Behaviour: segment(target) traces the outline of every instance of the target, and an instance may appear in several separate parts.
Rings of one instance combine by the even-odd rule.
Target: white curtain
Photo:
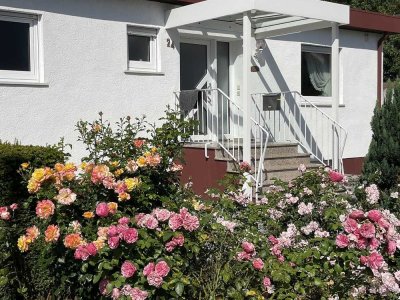
[[[330,56],[326,54],[320,53],[316,53],[306,52],[304,53],[309,73],[310,80],[314,88],[322,93],[322,96],[331,96],[332,94],[331,76],[330,63]]]

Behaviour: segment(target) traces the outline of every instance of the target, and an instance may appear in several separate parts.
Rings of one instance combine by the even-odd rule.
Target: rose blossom
[[[175,231],[180,228],[183,224],[183,221],[180,215],[175,213],[170,217],[168,224],[171,229],[171,230]]]
[[[10,205],[10,209],[13,211],[16,211],[14,210],[18,209],[18,204],[14,203]]]
[[[128,225],[130,223],[130,219],[127,217],[121,217],[118,221],[119,224],[124,225]]]
[[[88,243],[90,244],[86,245],[86,249],[89,253],[91,256],[95,256],[97,253],[97,249],[94,243],[92,242],[93,243]]]
[[[389,242],[388,240],[387,251],[389,255],[393,255],[396,251],[397,249],[396,242],[391,240]]]
[[[255,247],[254,244],[250,243],[251,242],[244,241],[241,246],[242,246],[242,248],[245,252],[250,254],[254,252],[255,251]]]
[[[82,246],[78,246],[77,250],[76,248],[74,254],[75,259],[80,260],[86,261],[89,258],[90,254],[86,248],[85,246],[81,245]]]
[[[352,218],[347,218],[345,222],[343,224],[344,228],[347,233],[352,233],[358,230],[358,225],[357,221]]]
[[[138,288],[133,288],[131,291],[130,295],[132,299],[133,300],[143,300],[147,299],[148,295],[149,294],[145,291],[143,291]]]
[[[262,260],[263,259],[257,258],[255,259],[254,259],[252,264],[255,270],[262,270],[264,266],[264,264]]]
[[[200,225],[197,216],[187,215],[183,220],[183,225],[184,229],[190,232],[194,231],[194,230],[198,229],[199,225]]]
[[[143,275],[147,277],[147,276],[154,271],[155,265],[153,262],[150,262],[149,264],[144,267],[143,271]]]
[[[173,237],[171,241],[168,242],[165,246],[166,250],[169,252],[171,252],[178,246],[182,247],[184,243],[184,236],[181,234],[176,237]]]
[[[111,249],[115,249],[119,246],[120,238],[117,236],[113,237],[109,237],[108,240],[108,244],[110,248]]]
[[[312,213],[314,207],[312,203],[305,204],[304,202],[301,202],[298,207],[298,213],[301,215],[307,215]]]
[[[371,238],[375,236],[375,231],[376,233],[375,226],[371,223],[365,223],[361,226],[360,231],[361,236],[365,237],[366,238]]]
[[[329,177],[332,182],[342,182],[344,178],[343,174],[340,173],[335,171],[330,171],[329,173]]]
[[[131,244],[135,243],[138,239],[138,233],[136,229],[134,228],[129,228],[125,230],[122,235],[123,235],[123,239],[126,243]]]
[[[155,266],[155,272],[158,276],[165,277],[169,273],[170,269],[168,265],[165,261],[159,261]]]
[[[52,215],[54,214],[55,206],[53,202],[49,200],[42,200],[37,203],[36,209],[36,213],[39,218],[43,219],[47,219]]]
[[[116,300],[120,298],[121,294],[120,290],[117,288],[113,288],[112,292],[111,297],[113,300]]]
[[[382,215],[380,211],[376,210],[372,210],[368,212],[367,216],[371,221],[375,222],[379,222],[379,221],[382,217]]]
[[[69,205],[74,202],[75,202],[77,195],[74,193],[68,188],[62,188],[64,189],[60,189],[59,194],[55,197],[53,198],[56,200],[60,203],[64,205]]]
[[[336,245],[340,248],[346,248],[349,244],[349,240],[347,236],[343,234],[339,234],[336,239]]]
[[[377,252],[373,252],[368,256],[361,256],[360,260],[361,264],[365,265],[369,267],[374,270],[378,270],[379,269],[383,266],[384,260],[382,256]]]
[[[56,242],[58,239],[60,235],[59,227],[56,225],[49,225],[45,231],[45,241],[48,242]]]
[[[271,280],[269,277],[264,277],[263,282],[264,289],[265,288],[270,287],[272,285]]]
[[[98,204],[96,208],[96,214],[100,217],[107,217],[109,213],[109,208],[107,204],[108,203],[102,202]]]
[[[157,288],[161,286],[163,282],[163,278],[159,276],[154,272],[153,272],[147,277],[148,283],[149,285],[157,287]]]
[[[363,211],[359,210],[355,210],[350,213],[349,218],[356,220],[365,219],[365,213]]]
[[[239,261],[249,261],[251,259],[252,255],[244,251],[242,252],[237,253],[236,258]]]
[[[170,210],[157,208],[153,210],[153,213],[155,217],[156,217],[158,221],[163,222],[167,221],[170,217],[171,216],[171,212],[169,211]]]
[[[128,278],[132,277],[135,273],[136,272],[136,268],[133,263],[129,261],[126,261],[122,264],[121,269],[121,273],[123,277]]]

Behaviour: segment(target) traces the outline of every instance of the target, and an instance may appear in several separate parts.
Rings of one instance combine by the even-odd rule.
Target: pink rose
[[[161,286],[163,282],[163,278],[160,276],[159,276],[154,272],[147,276],[147,280],[149,285],[157,287],[157,288]]]
[[[358,238],[356,242],[356,247],[359,249],[365,249],[367,248],[368,240],[365,238],[361,236],[359,237]]]
[[[149,264],[144,267],[143,271],[143,275],[147,277],[148,276],[153,272],[155,268],[155,264],[152,262],[149,263]]]
[[[371,238],[373,239],[370,239],[369,244],[368,246],[370,250],[375,250],[379,248],[380,244],[379,240],[375,238]]]
[[[152,216],[151,215],[147,215],[146,218],[145,227],[147,227],[149,229],[154,229],[158,227],[158,220]]]
[[[381,228],[388,229],[390,227],[390,223],[385,219],[384,218],[380,218],[377,223],[378,223],[378,224]]]
[[[118,227],[114,225],[111,225],[108,229],[108,236],[113,237],[118,236],[119,232]]]
[[[168,252],[171,252],[178,246],[182,247],[184,243],[184,236],[181,234],[176,237],[173,237],[172,240],[167,243],[165,247]]]
[[[367,216],[371,221],[375,222],[379,222],[379,221],[382,217],[382,215],[380,211],[376,210],[372,210],[368,212]]]
[[[135,221],[138,225],[144,217],[145,215],[144,213],[140,213],[136,215],[135,216]]]
[[[345,222],[343,224],[344,228],[347,233],[351,233],[355,232],[358,228],[358,223],[352,218],[347,218]]]
[[[108,244],[110,248],[111,249],[115,249],[119,246],[120,238],[117,236],[113,236],[115,237],[109,237],[108,240]]]
[[[158,276],[163,277],[167,276],[170,270],[170,268],[166,262],[164,261],[159,261],[155,266],[155,272]]]
[[[169,224],[170,229],[174,231],[175,231],[181,227],[183,225],[183,221],[180,215],[175,213],[170,217],[168,225]]]
[[[255,259],[254,259],[252,264],[255,270],[262,270],[264,266],[264,264],[262,260],[263,259],[257,258]]]
[[[153,213],[158,220],[158,221],[163,222],[167,221],[170,217],[171,216],[171,212],[169,210],[165,209],[161,209],[157,208],[158,209],[153,210]]]
[[[107,204],[108,203],[103,202],[101,203],[99,203],[96,208],[96,214],[100,217],[107,217],[109,213],[109,208]]]
[[[332,182],[342,182],[344,178],[344,177],[341,173],[334,171],[330,171],[329,173],[329,177]]]
[[[336,245],[340,248],[344,248],[348,247],[349,244],[349,240],[347,236],[343,234],[339,234],[336,239]]]
[[[254,252],[255,251],[255,247],[254,244],[250,243],[251,242],[244,241],[242,244],[242,248],[246,253],[250,253],[250,254]]]
[[[387,247],[387,251],[389,255],[393,255],[395,253],[397,248],[396,243],[395,241],[391,240],[389,240],[388,243]]]
[[[136,229],[134,228],[127,228],[123,233],[123,239],[126,243],[131,244],[135,243],[138,239],[138,233]]]
[[[113,300],[116,300],[120,298],[121,294],[120,290],[117,288],[113,288],[112,292],[111,297]]]
[[[243,251],[244,252],[241,252],[237,253],[236,258],[239,261],[249,261],[251,258],[252,257],[251,254],[248,253]]]
[[[143,291],[138,288],[133,288],[131,291],[130,295],[133,300],[143,300],[147,299],[148,295],[149,294],[145,291]]]
[[[80,247],[79,245],[77,249],[75,249],[74,256],[75,259],[80,260],[86,261],[89,258],[90,254],[86,248],[85,246],[81,245]]]
[[[86,247],[86,249],[91,256],[95,256],[97,253],[97,249],[94,243],[89,243]]]
[[[10,205],[10,209],[13,211],[16,211],[14,210],[18,209],[18,204],[14,203]]]
[[[274,245],[279,244],[279,240],[272,235],[268,237],[268,240]]]
[[[190,232],[194,231],[194,230],[198,229],[199,225],[199,221],[197,217],[196,216],[188,215],[190,216],[186,216],[183,220],[183,225],[184,229]]]
[[[366,256],[361,256],[360,259],[360,263],[363,265],[367,266],[369,263],[369,258]]]
[[[382,256],[377,252],[374,252],[369,256],[368,261],[368,265],[371,269],[375,269],[375,270],[379,269],[383,266],[384,260]]]
[[[135,273],[136,272],[136,268],[133,263],[129,261],[126,261],[122,264],[121,269],[121,273],[123,277],[128,278],[132,277]]]
[[[365,215],[363,211],[359,210],[354,210],[356,211],[351,212],[349,216],[349,218],[355,219],[356,220],[360,220],[365,219]]]
[[[10,212],[9,212],[7,207],[0,207],[0,219],[4,220],[8,220],[12,217],[11,216]]]
[[[264,277],[263,281],[263,285],[265,289],[269,287],[271,287],[272,283],[271,284],[271,279],[268,277]]]
[[[376,233],[375,226],[371,223],[365,223],[361,226],[360,231],[361,236],[365,237],[366,238],[371,238],[375,236],[375,231]]]
[[[130,223],[130,219],[127,217],[123,217],[119,219],[118,222],[120,225],[128,225]]]

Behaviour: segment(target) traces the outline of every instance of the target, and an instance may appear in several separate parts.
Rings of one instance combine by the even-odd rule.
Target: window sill
[[[318,107],[332,107],[332,102],[317,102],[311,101],[309,102]],[[311,105],[307,102],[301,102],[300,105],[304,107]],[[347,105],[343,104],[339,104],[339,107],[344,107]]]
[[[4,81],[0,80],[0,86],[18,86],[37,87],[49,87],[49,83],[47,82],[37,82],[19,81]]]
[[[125,74],[140,75],[158,76],[163,76],[166,74],[163,72],[154,71],[148,70],[149,71],[144,70],[140,70],[131,69],[124,71]]]

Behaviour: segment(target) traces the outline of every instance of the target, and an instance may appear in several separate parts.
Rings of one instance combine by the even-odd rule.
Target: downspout
[[[383,97],[383,56],[384,42],[387,38],[389,35],[388,33],[384,33],[384,35],[379,39],[377,47],[378,63],[377,86],[377,103],[378,107],[382,107]]]

